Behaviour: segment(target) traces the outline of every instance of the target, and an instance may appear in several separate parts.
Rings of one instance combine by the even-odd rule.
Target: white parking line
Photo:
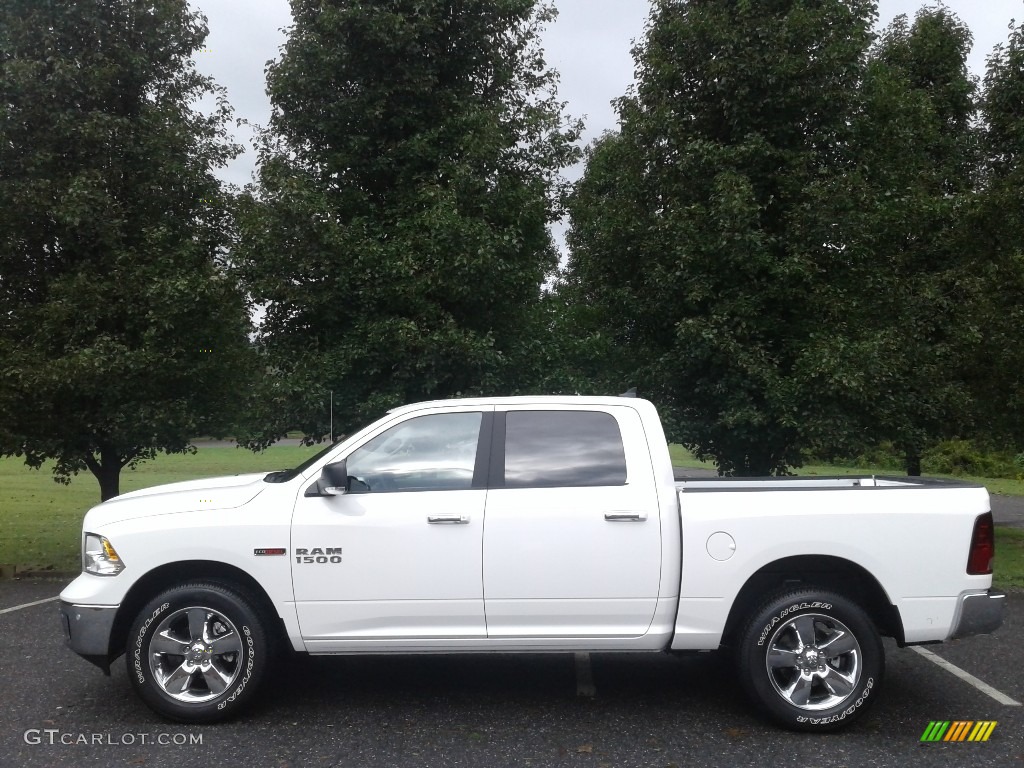
[[[48,598],[0,610],[0,614],[4,614],[35,606],[38,605],[58,600],[60,596],[56,596]]]
[[[596,687],[593,679],[590,654],[585,652],[575,653],[575,664],[577,684],[577,696],[592,697],[596,696]]]
[[[934,663],[994,699],[1001,704],[1008,706],[1022,706],[1021,703],[1009,697],[977,678],[934,653],[921,646],[911,646],[911,650]]]

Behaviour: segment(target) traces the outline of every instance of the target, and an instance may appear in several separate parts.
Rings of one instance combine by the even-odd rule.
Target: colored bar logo
[[[977,742],[988,741],[997,724],[997,721],[931,721],[921,737],[920,742],[962,742],[966,741]]]

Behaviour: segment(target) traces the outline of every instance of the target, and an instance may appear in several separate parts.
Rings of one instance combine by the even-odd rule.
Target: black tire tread
[[[868,614],[855,600],[834,591],[808,585],[779,589],[760,603],[737,635],[738,641],[734,650],[738,677],[748,696],[759,709],[781,725],[791,730],[822,733],[838,730],[847,726],[864,714],[876,698],[884,676],[884,652],[879,632]],[[794,714],[786,711],[773,692],[767,701],[757,691],[752,681],[761,671],[752,668],[754,656],[750,651],[750,645],[766,622],[765,617],[781,609],[789,602],[817,602],[832,603],[841,615],[849,612],[851,616],[836,616],[846,624],[863,624],[867,629],[866,633],[856,633],[863,652],[865,665],[877,663],[877,670],[866,670],[865,674],[873,680],[870,696],[849,716],[835,722],[823,723],[799,722]],[[845,703],[839,710],[849,709]]]
[[[221,580],[202,578],[169,586],[157,593],[141,609],[131,624],[125,657],[130,682],[144,702],[158,714],[172,721],[195,724],[216,722],[233,716],[251,700],[267,672],[268,664],[276,650],[274,626],[261,608],[261,602],[242,586]],[[140,683],[136,674],[133,649],[144,622],[163,602],[181,601],[189,602],[188,593],[205,593],[230,605],[240,606],[252,616],[250,631],[255,644],[254,655],[257,661],[248,681],[236,700],[230,702],[222,709],[217,708],[217,700],[199,705],[189,705],[172,701],[155,689],[151,681]]]

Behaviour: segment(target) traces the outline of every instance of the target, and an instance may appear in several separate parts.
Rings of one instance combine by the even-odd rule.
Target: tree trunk
[[[100,486],[101,501],[106,501],[119,495],[119,477],[123,464],[120,457],[116,452],[106,449],[101,449],[99,461],[93,456],[86,456],[85,463],[98,481]]]
[[[119,477],[121,468],[118,462],[114,462],[113,466],[102,465],[100,474],[96,475],[100,485],[101,501],[106,501],[119,495]]]
[[[768,477],[777,474],[779,469],[774,456],[767,452],[752,452],[737,456],[716,455],[715,459],[720,476],[745,477]]]
[[[746,469],[746,476],[760,478],[770,477],[776,474],[775,469],[776,469],[774,460],[768,456],[760,456],[756,457],[752,457],[748,462]]]
[[[907,476],[917,477],[921,476],[921,456],[916,453],[912,453],[908,452],[905,457]]]

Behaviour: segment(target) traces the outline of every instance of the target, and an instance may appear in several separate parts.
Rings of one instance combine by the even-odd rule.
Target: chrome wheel
[[[765,660],[768,676],[775,690],[787,703],[806,711],[815,711],[831,709],[842,704],[858,690],[862,673],[862,650],[854,634],[846,625],[834,618],[823,614],[810,613],[798,616],[781,624],[770,637]]]
[[[179,609],[166,616],[155,628],[149,644],[149,665],[153,680],[162,692],[181,703],[202,703],[219,696],[236,681],[243,667],[241,663],[243,646],[243,641],[234,623],[221,612],[207,607],[193,606]]]

